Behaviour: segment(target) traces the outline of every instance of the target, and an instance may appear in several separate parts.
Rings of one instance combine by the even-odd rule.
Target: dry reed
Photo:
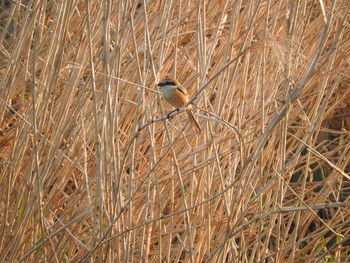
[[[1,115],[0,154],[0,262],[7,262],[333,262],[350,262],[350,257],[350,69],[350,1],[246,1],[221,0],[211,1],[134,1],[122,0],[22,1],[0,1],[0,111]],[[197,137],[181,111],[167,115],[172,109],[162,98],[155,84],[167,73],[177,77],[190,92],[196,105],[196,116],[203,130],[202,136]]]

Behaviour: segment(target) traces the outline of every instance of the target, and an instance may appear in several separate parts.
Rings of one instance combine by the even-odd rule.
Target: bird
[[[178,109],[185,105],[189,100],[189,95],[187,91],[180,83],[177,79],[169,76],[167,76],[161,80],[157,85],[157,86],[161,87],[163,95],[166,101],[171,105]],[[198,136],[199,135],[201,134],[201,129],[192,112],[192,104],[188,104],[185,109],[192,127],[196,132]]]

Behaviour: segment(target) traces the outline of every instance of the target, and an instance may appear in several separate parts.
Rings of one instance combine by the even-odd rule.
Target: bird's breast
[[[178,91],[177,90],[176,88],[162,87],[163,96],[168,103],[177,108],[179,108],[183,106],[188,100],[187,96]]]

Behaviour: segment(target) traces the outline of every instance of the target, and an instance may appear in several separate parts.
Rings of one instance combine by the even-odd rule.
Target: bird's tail
[[[186,112],[188,116],[191,123],[192,128],[196,131],[197,135],[200,135],[201,133],[201,129],[193,114],[191,110],[191,107],[188,107],[186,110]]]

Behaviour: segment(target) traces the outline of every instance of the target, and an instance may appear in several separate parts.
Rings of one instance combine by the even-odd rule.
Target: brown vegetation
[[[86,0],[54,1],[50,0],[26,1],[0,1],[0,202],[0,262],[76,262],[80,261],[111,262],[350,262],[350,49],[349,0],[287,1],[132,1]],[[166,116],[173,109],[164,101],[155,84],[167,73],[177,77],[193,96],[196,115],[204,133],[198,137],[191,129],[183,111]]]

